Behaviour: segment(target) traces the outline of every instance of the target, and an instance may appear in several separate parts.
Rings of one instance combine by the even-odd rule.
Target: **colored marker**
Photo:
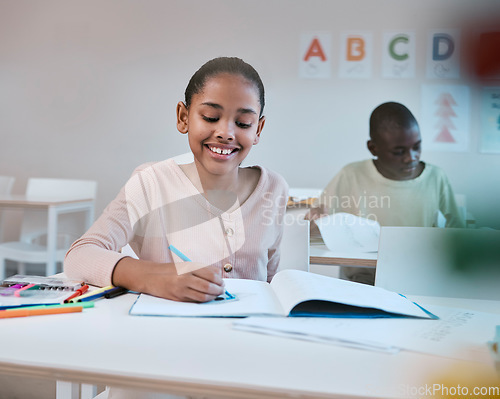
[[[74,293],[64,300],[64,303],[69,303],[70,300],[76,297],[81,296],[89,289],[89,287],[88,285],[84,285],[79,289],[77,289]]]
[[[80,302],[80,300],[90,296],[93,296],[105,291],[106,291],[111,289],[115,287],[111,285],[109,286],[103,287],[96,290],[90,291],[81,296],[76,297],[69,300],[69,302],[73,303]]]
[[[16,294],[14,293],[25,285],[21,284],[16,284],[6,287],[3,291],[2,289],[1,295],[5,296],[9,296],[13,294]]]
[[[82,306],[67,306],[65,307],[52,307],[36,309],[25,308],[23,309],[15,309],[0,311],[0,318],[9,318],[22,317],[44,315],[69,313],[82,312],[83,308]]]
[[[104,295],[105,298],[108,299],[114,298],[127,293],[128,291],[129,290],[123,287],[116,287],[111,290],[106,292]]]
[[[103,297],[108,293],[112,292],[116,287],[111,286],[111,288],[107,287],[110,289],[104,290],[99,290],[99,292],[92,291],[93,295],[87,295],[75,298],[75,300],[76,298],[78,303],[83,302],[91,301],[102,298]]]
[[[95,306],[94,302],[83,302],[79,303],[55,304],[39,305],[29,306],[29,309],[41,309],[52,308],[71,307],[79,307],[79,306],[84,308],[92,308]],[[12,308],[10,309],[5,309],[8,310],[15,310]]]
[[[191,262],[191,260],[184,254],[174,246],[173,245],[169,245],[168,249],[169,249],[183,260],[187,262]],[[225,293],[228,298],[226,299],[234,299],[235,297],[235,296],[231,294],[226,290]],[[221,297],[217,297],[222,299],[224,299]]]
[[[38,295],[40,292],[40,288],[42,287],[38,284],[31,284],[31,287],[25,289],[21,289],[19,292],[19,296],[21,297],[32,296]],[[37,292],[32,292],[35,291]]]
[[[30,284],[23,286],[24,287],[18,289],[14,292],[14,296],[19,297],[21,296],[21,292],[25,290],[29,289],[35,286],[35,284]]]

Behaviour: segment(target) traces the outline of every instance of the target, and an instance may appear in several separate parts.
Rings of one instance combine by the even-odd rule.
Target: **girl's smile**
[[[238,150],[238,148],[234,147],[223,146],[216,144],[217,145],[206,144],[205,146],[208,148],[216,159],[229,159],[231,156],[235,155]]]

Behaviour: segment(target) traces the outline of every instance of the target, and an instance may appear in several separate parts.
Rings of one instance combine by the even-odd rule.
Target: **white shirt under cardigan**
[[[270,281],[276,272],[280,255],[279,248],[283,232],[283,223],[289,187],[281,176],[262,167],[252,166],[260,169],[260,178],[254,191],[242,205],[238,204],[236,196],[228,192],[214,194],[227,199],[227,209],[219,209],[213,206],[196,188],[172,158],[164,161],[142,165],[135,170],[130,179],[87,232],[71,246],[65,258],[64,271],[68,277],[83,280],[97,286],[110,286],[113,269],[118,261],[126,255],[120,253],[121,248],[129,244],[140,259],[164,263],[175,262],[179,271],[183,261],[167,248],[172,244],[192,261],[232,269],[228,272],[223,270],[223,278],[240,278]]]
[[[320,203],[326,206],[329,213],[340,212],[345,212],[378,221],[381,226],[398,226],[435,227],[436,211],[441,211],[447,220],[446,227],[464,227],[465,223],[460,216],[455,200],[452,188],[446,175],[442,169],[436,166],[426,163],[422,173],[414,179],[399,181],[389,179],[380,174],[374,164],[372,159],[347,164],[330,182],[324,190],[320,197]]]

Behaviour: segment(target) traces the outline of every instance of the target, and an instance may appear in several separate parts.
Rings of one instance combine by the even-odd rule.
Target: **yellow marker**
[[[112,289],[115,286],[111,285],[110,286],[104,287],[96,290],[88,291],[83,295],[70,299],[69,303],[75,303],[79,300],[86,297],[95,295],[104,291]]]

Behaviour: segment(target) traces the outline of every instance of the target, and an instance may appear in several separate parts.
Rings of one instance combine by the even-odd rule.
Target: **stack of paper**
[[[360,217],[347,213],[336,213],[331,215],[325,216],[315,221],[318,227],[324,242],[330,251],[357,252],[377,252],[380,232],[380,224],[376,221]]]
[[[431,354],[439,356],[486,363],[491,362],[491,354],[488,349],[487,341],[491,339],[492,332],[500,322],[500,315],[438,306],[427,306],[426,309],[438,316],[440,320],[399,318],[377,319],[268,318],[254,317],[236,321],[232,324],[235,329],[281,336],[330,344],[347,346],[394,353],[400,350],[406,350]]]

